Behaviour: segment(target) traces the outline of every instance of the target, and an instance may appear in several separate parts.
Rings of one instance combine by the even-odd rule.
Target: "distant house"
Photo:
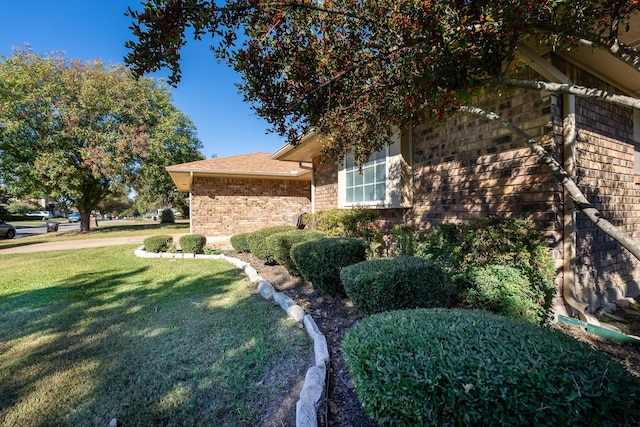
[[[575,210],[573,204],[545,165],[541,165],[526,145],[500,126],[481,117],[460,113],[443,125],[426,120],[415,128],[396,132],[394,144],[372,157],[360,172],[347,155],[344,161],[322,158],[323,136],[311,130],[296,146],[286,145],[271,156],[276,160],[313,164],[311,211],[366,205],[380,210],[386,230],[402,221],[423,230],[439,223],[482,218],[490,214],[531,218],[546,234],[558,268],[558,307],[566,306],[576,312],[591,311],[624,297],[634,297],[640,295],[640,266],[637,260]],[[591,202],[609,219],[636,239],[640,239],[640,111],[600,101],[539,91],[519,89],[506,92],[500,97],[481,100],[475,105],[497,112],[525,130],[562,162]],[[640,80],[637,72],[626,65],[587,49],[559,55],[544,47],[523,48],[519,51],[520,59],[530,65],[528,78],[603,88],[615,92],[640,97]],[[569,120],[576,120],[577,134],[573,139],[564,125]],[[626,42],[640,46],[640,37]]]
[[[311,170],[302,165],[270,159],[269,153],[252,153],[241,155],[197,161],[166,167],[179,191],[190,192],[191,232],[212,236],[230,236],[234,234],[253,231],[268,226],[290,224],[294,215],[310,211],[311,207]]]

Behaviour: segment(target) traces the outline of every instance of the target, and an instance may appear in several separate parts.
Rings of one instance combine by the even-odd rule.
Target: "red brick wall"
[[[426,122],[414,128],[413,137],[414,208],[410,215],[412,224],[419,229],[427,229],[442,222],[470,221],[492,215],[533,219],[539,228],[547,232],[555,258],[561,259],[561,225],[562,217],[561,192],[547,166],[540,165],[536,157],[524,142],[497,124],[482,117],[468,114],[457,114],[444,126]],[[547,150],[557,155],[560,151],[556,136],[558,131],[551,113],[557,101],[553,96],[536,91],[516,90],[494,101],[482,101],[478,105],[485,109],[495,112],[522,127],[529,135],[542,141]]]
[[[606,102],[581,98],[576,98],[576,117],[578,132],[576,144],[576,182],[587,198],[602,214],[605,218],[640,241],[640,190],[635,183],[633,168],[634,164],[633,117],[632,109],[613,105]],[[576,213],[576,253],[575,268],[577,276],[576,298],[589,302],[589,307],[592,311],[605,303],[627,296],[636,297],[640,292],[640,263],[616,242],[601,231],[582,213]],[[574,83],[588,87],[597,87],[616,92],[615,88],[611,87],[594,77],[567,63],[556,61],[556,66],[561,69]]]
[[[335,159],[323,159],[317,156],[313,161],[313,166],[315,193],[315,210],[318,211],[333,209],[338,207],[338,161]]]
[[[311,211],[310,197],[311,193],[309,181],[266,179],[195,177],[193,182],[192,201],[192,218],[193,232],[210,236],[230,236],[238,233],[249,232],[268,226],[291,224],[293,215],[298,213]]]

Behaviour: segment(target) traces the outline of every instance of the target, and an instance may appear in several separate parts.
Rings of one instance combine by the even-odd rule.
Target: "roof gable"
[[[248,177],[259,178],[312,180],[310,170],[293,163],[272,159],[270,153],[260,152],[202,160],[169,166],[166,168],[180,191],[189,191],[192,176]]]

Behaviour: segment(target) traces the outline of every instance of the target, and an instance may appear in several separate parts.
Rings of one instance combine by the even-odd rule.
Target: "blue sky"
[[[65,51],[67,58],[78,58],[84,60],[100,58],[107,64],[122,63],[127,51],[124,46],[125,41],[133,39],[129,26],[132,20],[124,16],[127,6],[138,9],[139,1],[111,0],[21,0],[2,2],[2,23],[0,27],[0,52],[11,56],[12,48],[28,43],[35,52]],[[172,89],[174,105],[190,117],[198,129],[198,135],[204,146],[203,153],[208,159],[215,154],[219,157],[262,151],[274,152],[287,141],[274,134],[266,134],[269,125],[257,116],[243,100],[234,84],[240,77],[224,64],[219,64],[209,48],[211,43],[204,38],[200,41],[190,41],[182,52],[182,79],[177,88]]]

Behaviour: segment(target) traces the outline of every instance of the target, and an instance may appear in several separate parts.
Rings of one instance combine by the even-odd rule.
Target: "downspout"
[[[562,268],[562,298],[571,315],[576,314],[581,320],[598,325],[599,321],[593,316],[586,312],[587,306],[574,298],[572,290],[575,288],[576,276],[573,266],[573,261],[576,256],[576,244],[575,211],[574,204],[567,191],[563,188],[563,220],[562,245],[563,249]],[[563,94],[563,167],[570,176],[575,176],[575,144],[576,140],[575,95]],[[536,72],[553,82],[567,84],[572,84],[571,79],[539,55],[532,49],[524,45],[518,45],[518,56]]]
[[[311,166],[307,166],[302,163],[304,162],[299,162],[299,168],[305,170],[310,170],[311,172],[311,213],[314,214],[315,212],[315,175],[313,171],[314,170],[313,165]]]
[[[190,234],[194,234],[193,227],[193,214],[192,203],[193,199],[192,195],[193,185],[193,171],[190,171],[189,188],[189,210],[190,214],[189,216]]]

